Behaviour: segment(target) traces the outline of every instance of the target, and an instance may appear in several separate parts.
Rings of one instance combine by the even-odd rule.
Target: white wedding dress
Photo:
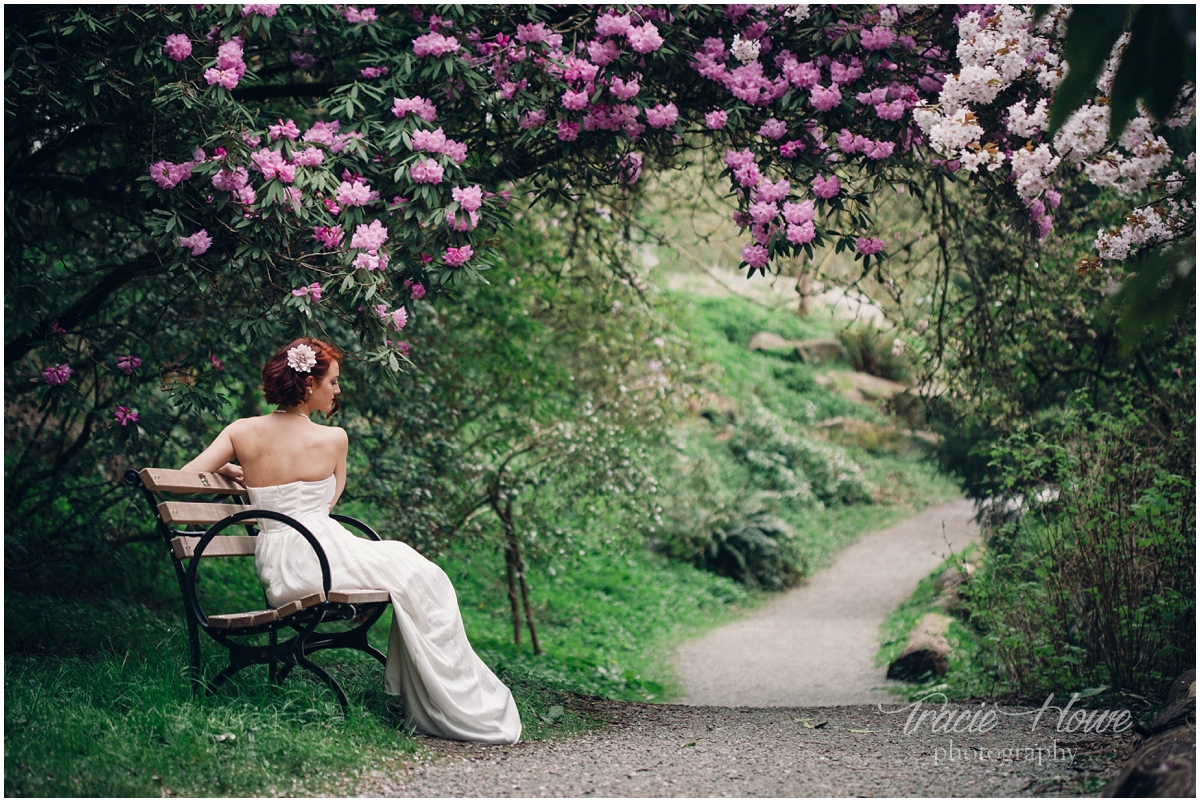
[[[372,541],[357,537],[328,515],[335,488],[335,477],[248,489],[252,506],[287,514],[307,527],[322,545],[330,565],[332,588],[385,588],[391,596],[393,615],[385,672],[385,693],[402,696],[408,722],[418,731],[443,738],[501,744],[518,742],[522,726],[511,692],[476,655],[467,639],[453,586],[442,569],[400,541]],[[321,590],[321,572],[313,550],[300,534],[281,522],[264,520],[256,544],[256,567],[270,604],[277,606]]]

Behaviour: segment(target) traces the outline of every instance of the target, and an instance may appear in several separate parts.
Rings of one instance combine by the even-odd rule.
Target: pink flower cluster
[[[48,367],[42,371],[41,375],[46,383],[52,386],[60,386],[64,385],[69,381],[72,371],[70,364],[60,364],[62,365]]]
[[[444,173],[444,169],[438,162],[433,159],[423,159],[413,164],[410,168],[410,175],[413,181],[418,184],[423,183],[435,185],[441,183]]]
[[[413,52],[417,57],[434,56],[443,56],[457,51],[460,47],[458,40],[452,36],[448,37],[436,32],[431,32],[417,37],[413,42]]]
[[[242,10],[242,16],[245,17],[255,14],[270,18],[275,16],[281,4],[244,4]]]
[[[171,189],[191,176],[192,169],[195,165],[195,161],[176,164],[165,160],[161,160],[150,165],[149,174],[152,180],[162,189]]]
[[[407,312],[405,308],[401,307],[390,312],[385,304],[378,304],[373,308],[377,316],[381,318],[388,326],[397,331],[402,330],[408,322]]]
[[[890,157],[894,151],[895,143],[887,141],[875,141],[861,135],[854,135],[845,128],[836,138],[839,149],[845,154],[850,155],[861,153],[871,160],[878,160]]]
[[[386,65],[379,67],[366,67],[361,70],[361,73],[364,78],[371,79],[375,79],[388,74],[389,69]]]
[[[118,368],[127,375],[131,375],[133,371],[140,367],[142,360],[131,355],[118,357],[116,364]]]
[[[856,241],[856,251],[863,256],[876,254],[882,250],[884,245],[883,240],[876,238],[858,237]]]
[[[813,178],[812,186],[813,194],[822,199],[830,199],[836,197],[840,191],[841,185],[837,175],[832,175],[827,178],[819,175]]]
[[[344,234],[340,225],[323,227],[316,227],[313,231],[313,239],[320,243],[325,250],[335,250],[340,247]]]
[[[444,260],[447,265],[451,267],[460,267],[464,264],[475,254],[470,244],[459,247],[448,247],[444,253]]]
[[[284,183],[290,183],[294,181],[296,174],[296,165],[288,162],[281,151],[264,148],[250,154],[255,167],[263,176],[267,180],[275,178]]]
[[[436,116],[436,108],[432,102],[418,96],[411,98],[394,98],[392,112],[397,118],[401,118],[410,113],[428,122],[433,122]]]
[[[307,286],[302,286],[291,291],[292,296],[297,297],[310,297],[314,303],[322,301],[322,288],[320,282],[316,282]]]
[[[219,85],[231,91],[238,85],[246,70],[246,66],[243,60],[243,46],[240,38],[236,37],[218,47],[216,67],[207,69],[203,75],[208,85]]]
[[[364,249],[373,253],[381,248],[388,238],[388,231],[378,219],[372,221],[370,225],[364,224],[358,225],[351,240],[350,247],[356,249]]]
[[[337,202],[345,206],[362,206],[379,199],[379,193],[373,190],[365,181],[359,180],[352,181],[344,179],[339,186],[336,193]]]
[[[118,406],[114,412],[114,416],[121,426],[125,427],[131,423],[136,424],[139,419],[138,413],[125,406]]]
[[[678,118],[679,113],[675,104],[672,102],[665,105],[659,104],[651,108],[646,110],[647,123],[653,128],[662,128],[674,125]]]
[[[191,41],[187,35],[181,33],[168,35],[163,48],[168,57],[178,62],[184,61],[191,55],[193,47]]]
[[[178,247],[189,248],[192,256],[199,256],[204,254],[209,248],[213,242],[212,238],[208,235],[205,229],[201,230],[187,237],[182,237],[177,240]]]
[[[368,7],[360,10],[354,6],[346,6],[342,9],[342,13],[347,22],[354,24],[369,24],[379,20],[375,7]]]
[[[268,135],[269,139],[274,140],[285,138],[294,141],[300,136],[300,132],[293,120],[289,119],[286,123],[280,118],[277,124],[268,126]]]
[[[410,291],[410,295],[413,300],[419,300],[424,297],[426,293],[426,289],[422,284],[416,283],[411,279],[407,279],[403,282],[403,286]]]

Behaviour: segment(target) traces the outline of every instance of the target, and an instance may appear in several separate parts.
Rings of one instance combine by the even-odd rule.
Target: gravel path
[[[569,739],[496,747],[426,739],[430,756],[399,773],[369,772],[341,792],[371,797],[545,797],[954,796],[1021,796],[1074,795],[1100,786],[1112,760],[1102,754],[1128,750],[1128,736],[1091,737],[1057,733],[1045,718],[1035,733],[1027,709],[998,707],[996,728],[987,733],[933,733],[928,723],[904,733],[908,711],[887,715],[874,706],[823,708],[739,708],[641,704],[592,701],[592,714],[610,720],[607,726]],[[979,708],[952,705],[948,709],[974,715]]]
[[[571,708],[597,723],[597,728],[571,738],[497,747],[425,738],[426,756],[398,771],[373,771],[347,779],[338,794],[378,797],[478,797],[1053,796],[1095,792],[1113,771],[1115,756],[1129,753],[1133,736],[1061,734],[1051,713],[1034,729],[1032,709],[925,703],[917,712],[877,688],[887,681],[873,663],[879,623],[941,559],[951,546],[958,551],[976,536],[967,501],[931,509],[890,529],[869,535],[841,553],[834,566],[744,621],[721,628],[680,650],[680,666],[689,690],[685,705],[650,705],[581,698]],[[958,730],[944,726],[948,711]],[[926,711],[943,716],[935,720],[918,716]]]
[[[682,704],[740,706],[814,706],[885,702],[895,698],[883,688],[890,684],[885,669],[874,666],[881,622],[951,550],[960,551],[979,536],[971,503],[964,500],[930,509],[885,530],[869,534],[839,553],[834,564],[746,619],[723,626],[678,649],[676,665],[687,691]]]

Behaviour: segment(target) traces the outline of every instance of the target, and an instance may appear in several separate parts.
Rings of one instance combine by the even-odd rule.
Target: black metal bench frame
[[[188,632],[191,683],[195,691],[217,689],[240,670],[255,665],[267,665],[269,682],[279,685],[295,666],[306,669],[326,684],[336,697],[346,715],[350,706],[345,692],[332,674],[308,658],[315,652],[331,649],[354,649],[386,663],[385,655],[368,643],[367,633],[391,604],[377,599],[385,591],[332,591],[330,566],[320,543],[304,525],[289,516],[274,511],[249,508],[243,497],[247,491],[215,474],[191,474],[213,490],[189,490],[174,494],[212,493],[215,503],[231,511],[204,530],[174,528],[165,513],[168,492],[155,487],[151,472],[158,469],[127,470],[124,483],[141,489],[157,520],[156,528],[170,555],[180,589]],[[198,569],[205,550],[232,527],[244,527],[249,536],[258,536],[256,521],[265,519],[279,521],[300,533],[315,552],[322,574],[322,592],[279,608],[233,616],[209,616],[203,611],[197,588]],[[209,683],[202,677],[200,630],[229,651],[229,664]],[[357,530],[375,542],[382,538],[366,524],[348,516],[333,514],[332,519]],[[320,624],[350,620],[355,626],[343,631],[320,630]],[[242,639],[267,634],[267,645],[238,642]],[[230,623],[230,619],[246,619],[255,616],[269,619],[258,623]],[[225,556],[252,556],[246,553],[227,552]],[[205,503],[210,518],[215,505]]]

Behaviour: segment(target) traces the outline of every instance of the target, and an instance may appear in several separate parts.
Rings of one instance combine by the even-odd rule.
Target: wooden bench
[[[125,472],[124,483],[142,490],[157,519],[157,529],[169,551],[183,599],[189,638],[191,679],[194,689],[203,687],[199,631],[203,631],[229,651],[229,664],[208,685],[214,690],[239,671],[251,665],[267,665],[270,682],[279,684],[296,665],[309,671],[326,683],[347,713],[349,700],[335,678],[308,657],[319,650],[344,648],[356,649],[385,663],[385,656],[369,644],[366,634],[387,608],[391,598],[385,589],[332,589],[329,563],[317,539],[299,522],[278,512],[248,508],[247,489],[219,474],[152,468]],[[258,521],[265,519],[280,521],[298,531],[313,548],[322,572],[322,591],[272,609],[265,601],[262,609],[208,616],[202,607],[197,586],[198,571],[203,560],[214,558],[254,558]],[[368,525],[347,516],[335,514],[330,517],[376,541],[382,539]],[[320,628],[323,623],[349,621],[351,626],[338,632]]]

